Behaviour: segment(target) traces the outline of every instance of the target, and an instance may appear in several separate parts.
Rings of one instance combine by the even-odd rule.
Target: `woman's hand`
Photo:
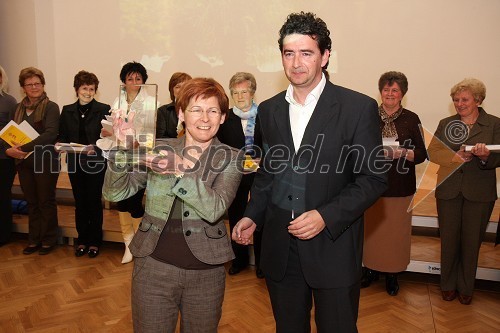
[[[5,151],[6,155],[16,159],[23,159],[26,157],[27,153],[19,149],[19,145],[16,145],[16,146],[9,148]]]
[[[471,153],[479,158],[484,161],[488,161],[487,160],[490,154],[490,150],[486,147],[486,144],[482,143],[477,143],[476,145],[472,147],[471,152]]]
[[[256,225],[253,220],[247,217],[243,217],[235,226],[232,233],[232,238],[236,243],[244,245],[248,245],[250,243],[252,234],[253,234],[256,228]]]
[[[391,148],[387,149],[384,149],[384,154],[386,158],[391,159],[397,159],[406,157],[406,156],[408,152],[407,148],[399,147],[395,149]]]
[[[105,130],[107,129],[102,128],[100,133],[102,138],[112,136],[113,134],[112,132]]]
[[[160,150],[159,154],[146,154],[140,158],[140,164],[144,165],[156,172],[162,174],[174,174],[178,175],[183,174],[185,170],[184,165],[183,159],[172,151]]]
[[[471,152],[465,152],[464,150],[461,150],[457,151],[452,160],[454,162],[462,163],[471,161],[473,156]]]

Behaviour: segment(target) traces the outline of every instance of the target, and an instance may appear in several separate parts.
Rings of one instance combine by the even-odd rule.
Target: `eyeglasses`
[[[40,88],[42,85],[42,83],[34,83],[30,84],[24,84],[24,87],[27,88],[32,88],[30,89],[36,88]]]
[[[232,95],[236,96],[240,94],[245,95],[251,92],[247,90],[243,90],[241,91],[232,91]]]
[[[185,110],[189,112],[193,115],[193,117],[199,118],[202,117],[203,112],[205,112],[209,118],[216,118],[221,115],[221,110],[220,110],[216,108],[210,108],[204,111],[202,108],[198,107],[194,107],[190,109]]]

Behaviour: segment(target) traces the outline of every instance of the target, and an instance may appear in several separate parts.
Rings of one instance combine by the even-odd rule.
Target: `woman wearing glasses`
[[[229,110],[226,121],[221,126],[217,135],[220,141],[233,147],[242,150],[250,158],[260,158],[262,142],[259,125],[256,121],[257,115],[257,105],[254,101],[255,92],[257,87],[255,78],[251,73],[239,72],[232,76],[229,83],[229,87],[234,104],[233,108]],[[235,198],[228,210],[228,214],[231,234],[235,225],[243,216],[248,200],[255,173],[249,172],[244,174],[241,181]],[[231,276],[237,274],[248,266],[249,262],[249,250],[247,245],[242,245],[232,241],[232,247],[235,254],[235,258],[228,272]],[[260,255],[261,231],[254,232],[253,241],[253,246],[255,257],[256,276],[263,279],[264,275],[260,267]]]
[[[13,120],[19,124],[25,121],[35,129],[38,134],[32,141],[12,147],[6,150],[6,154],[16,160],[20,184],[28,204],[29,220],[29,245],[23,250],[23,254],[31,254],[38,251],[41,256],[50,253],[57,243],[58,224],[57,207],[55,197],[56,186],[59,172],[57,155],[53,149],[58,135],[59,123],[59,106],[50,100],[44,90],[45,82],[44,74],[38,69],[31,66],[20,71],[19,82],[25,94],[24,99],[17,105]]]
[[[158,140],[156,149],[159,155],[148,155],[141,162],[150,169],[146,172],[128,172],[110,161],[103,191],[106,200],[115,201],[130,197],[142,189],[146,189],[146,212],[130,246],[135,259],[132,284],[132,309],[135,332],[174,332],[180,310],[182,332],[216,332],[221,315],[225,284],[225,274],[224,263],[234,258],[224,221],[223,216],[235,196],[241,176],[243,157],[237,150],[219,142],[216,135],[220,125],[224,122],[228,108],[228,99],[221,85],[212,79],[198,78],[186,82],[181,89],[176,105],[180,120],[184,123],[185,135],[180,138]]]

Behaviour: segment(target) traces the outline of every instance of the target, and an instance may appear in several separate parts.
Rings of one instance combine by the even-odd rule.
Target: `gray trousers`
[[[180,325],[181,332],[192,333],[200,332],[215,333],[222,313],[222,306],[225,288],[225,270],[223,266],[205,270],[186,270],[159,261],[151,257],[134,258],[134,266],[132,284],[132,310],[134,333],[174,332],[180,311],[181,320]]]
[[[494,202],[476,202],[465,199],[461,194],[455,198],[450,200],[436,199],[441,241],[441,290],[446,291],[457,290],[461,295],[472,296],[473,292],[477,267],[479,251],[494,204]]]

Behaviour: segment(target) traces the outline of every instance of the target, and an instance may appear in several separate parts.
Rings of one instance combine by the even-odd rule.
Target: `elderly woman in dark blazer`
[[[243,150],[246,156],[251,159],[260,158],[262,147],[262,141],[259,123],[256,122],[257,114],[257,105],[254,100],[257,84],[254,76],[250,73],[243,72],[239,72],[232,76],[229,83],[229,87],[234,104],[233,108],[228,111],[227,119],[221,126],[217,135],[220,141],[235,148]],[[249,172],[244,174],[241,181],[235,198],[228,210],[229,223],[231,232],[238,221],[242,218],[247,205],[250,190],[255,176],[255,172]],[[247,245],[241,245],[232,240],[232,245],[235,257],[228,272],[231,276],[237,274],[248,266],[249,262],[249,250]],[[255,258],[256,276],[263,279],[264,275],[260,267],[261,231],[256,231],[253,237],[253,246]]]
[[[365,226],[363,256],[363,262],[365,266],[361,287],[368,287],[370,283],[378,278],[379,272],[386,272],[386,292],[392,296],[398,295],[399,287],[397,276],[399,272],[405,271],[410,261],[412,213],[409,209],[410,204],[416,191],[416,181],[415,166],[424,161],[427,157],[424,141],[420,127],[421,123],[417,114],[403,107],[401,102],[408,89],[408,80],[402,72],[390,71],[381,75],[378,85],[382,101],[379,109],[381,133],[384,138],[397,138],[400,148],[388,151],[388,157],[391,161],[391,166],[388,172],[388,181],[389,187],[379,200],[365,212]]]
[[[174,332],[180,310],[182,332],[216,332],[221,315],[225,284],[225,270],[223,264],[234,257],[223,218],[235,195],[241,176],[243,157],[237,150],[221,143],[215,137],[220,125],[224,122],[228,108],[228,99],[220,85],[212,79],[197,78],[186,82],[180,92],[176,105],[180,120],[184,123],[186,134],[180,138],[162,140],[155,149],[161,153],[156,156],[148,155],[142,160],[149,169],[148,173],[139,171],[127,172],[110,161],[103,190],[106,200],[117,201],[131,196],[141,189],[146,189],[146,212],[129,247],[134,257],[134,265],[132,285],[132,310],[135,332]]]
[[[485,145],[500,144],[500,119],[488,113],[480,106],[486,97],[486,86],[478,79],[465,79],[451,88],[451,95],[457,114],[441,120],[428,149],[430,160],[439,165],[437,187],[435,192],[441,240],[441,282],[442,298],[450,302],[458,296],[459,302],[467,306],[472,301],[479,250],[497,196],[495,168],[500,167],[500,154],[489,150]],[[466,150],[463,145],[470,146]]]
[[[102,242],[102,225],[103,221],[102,200],[102,188],[106,166],[105,160],[101,155],[100,150],[95,145],[100,136],[102,126],[101,122],[109,112],[111,106],[99,102],[94,99],[99,83],[98,79],[95,74],[80,70],[74,77],[74,87],[78,100],[74,103],[63,107],[60,120],[59,141],[67,143],[77,143],[88,146],[89,150],[79,153],[68,151],[67,158],[68,172],[75,201],[75,222],[78,233],[78,244],[74,255],[80,257],[86,254],[92,258],[97,256]]]
[[[17,106],[13,120],[19,124],[25,121],[33,127],[39,135],[30,142],[12,147],[6,150],[6,155],[16,159],[16,165],[18,172],[20,184],[28,204],[29,224],[29,243],[22,253],[29,255],[39,250],[39,255],[45,255],[51,252],[57,243],[58,231],[58,225],[57,206],[55,197],[57,181],[59,174],[59,162],[53,147],[58,135],[60,113],[58,105],[50,100],[45,92],[45,78],[43,72],[33,66],[21,70],[19,77],[19,82],[26,96]]]

